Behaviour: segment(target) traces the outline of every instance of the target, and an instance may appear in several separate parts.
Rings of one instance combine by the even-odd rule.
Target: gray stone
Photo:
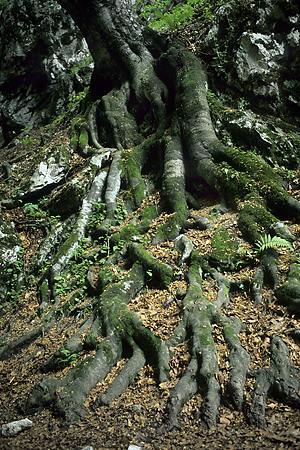
[[[185,235],[179,235],[174,241],[174,246],[178,253],[179,253],[180,257],[178,264],[180,265],[188,259],[192,251],[194,246],[191,240],[186,237]]]
[[[287,42],[293,47],[298,47],[300,43],[300,33],[298,29],[293,29],[287,36]]]
[[[138,446],[130,444],[127,450],[142,450],[142,448]]]
[[[133,408],[134,411],[141,411],[142,409],[142,405],[138,404],[136,405],[134,405]]]
[[[217,135],[228,145],[243,145],[246,139],[248,148],[258,149],[261,156],[272,166],[278,166],[293,170],[297,170],[299,165],[297,156],[298,152],[297,145],[297,139],[294,140],[279,127],[277,122],[270,118],[267,122],[250,110],[233,112],[226,109],[222,115],[222,120],[217,122],[216,129]],[[295,134],[295,138],[299,136]]]
[[[40,191],[48,186],[53,187],[58,184],[63,180],[67,172],[69,167],[69,163],[72,156],[73,151],[67,147],[64,146],[56,148],[50,153],[45,161],[41,161],[38,166],[30,180],[30,186],[26,194]]]
[[[2,425],[2,433],[5,437],[9,437],[14,436],[24,430],[28,428],[32,427],[33,423],[32,421],[26,418],[18,421],[11,422],[7,424]]]
[[[291,114],[291,102],[294,107],[293,111],[297,111],[300,106],[300,75],[298,54],[300,46],[300,14],[289,15],[293,6],[286,0],[265,0],[262,6],[260,0],[254,0],[250,2],[239,2],[234,5],[224,5],[217,10],[210,26],[201,38],[202,43],[201,47],[202,55],[213,55],[213,62],[209,58],[210,72],[215,72],[216,76],[214,82],[222,92],[224,87],[228,88],[232,86],[235,97],[237,88],[254,110],[260,108],[270,114],[291,119],[299,123],[299,113]],[[293,87],[289,88],[284,82],[286,78]],[[239,27],[239,23],[244,25]]]
[[[0,280],[0,304],[6,300],[8,294],[10,281],[12,277],[12,275],[16,270],[15,265],[18,259],[18,254],[21,249],[21,242],[19,238],[16,234],[12,225],[4,215],[0,213],[0,271],[1,275]]]
[[[289,242],[293,242],[297,239],[296,238],[290,231],[286,225],[281,222],[275,222],[277,223],[273,223],[270,227],[270,231],[272,235],[276,235],[280,237],[289,241]]]
[[[50,0],[12,0],[0,6],[1,17],[0,26],[0,48],[4,49],[1,56],[0,65],[0,113],[4,125],[0,131],[0,145],[4,146],[13,138],[13,132],[19,133],[21,129],[30,126],[35,127],[48,123],[51,117],[64,114],[71,97],[89,84],[93,67],[87,45],[78,28],[70,17],[57,3]]]
[[[284,56],[285,47],[283,43],[279,43],[273,36],[257,33],[243,32],[240,45],[236,55],[236,68],[238,76],[241,81],[245,81],[252,75],[256,75],[260,76],[268,73],[273,70],[278,70],[280,66],[277,61]]]

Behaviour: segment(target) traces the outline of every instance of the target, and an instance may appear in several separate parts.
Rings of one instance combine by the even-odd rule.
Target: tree
[[[191,341],[191,358],[186,371],[170,395],[163,429],[168,429],[177,425],[177,417],[184,404],[203,386],[205,391],[201,414],[204,423],[210,427],[217,424],[221,393],[217,354],[212,331],[213,323],[221,329],[230,351],[229,360],[231,368],[228,390],[235,408],[240,411],[244,408],[244,384],[249,372],[250,357],[237,336],[243,326],[240,319],[225,314],[230,292],[242,284],[223,274],[233,262],[219,255],[216,261],[195,250],[184,232],[192,227],[203,229],[209,226],[209,221],[193,215],[190,210],[199,206],[190,191],[197,182],[219,194],[222,204],[237,210],[239,215],[239,228],[250,244],[257,244],[264,234],[275,233],[275,240],[262,241],[259,246],[260,264],[252,282],[252,288],[255,304],[261,303],[264,280],[268,280],[274,291],[278,286],[278,254],[274,248],[276,244],[289,246],[294,238],[278,218],[293,217],[300,220],[300,204],[284,188],[280,178],[272,168],[257,155],[226,146],[216,137],[207,100],[207,81],[206,72],[201,62],[178,41],[170,41],[147,27],[139,20],[130,0],[84,1],[59,0],[60,4],[68,11],[85,36],[95,64],[89,92],[72,124],[71,147],[86,160],[86,171],[79,175],[87,180],[85,198],[77,197],[78,205],[75,219],[69,206],[71,191],[77,190],[75,183],[70,183],[51,200],[50,211],[55,201],[65,204],[65,221],[53,229],[42,243],[29,273],[39,277],[38,286],[42,324],[35,330],[1,347],[2,358],[46,332],[62,317],[70,317],[76,313],[82,320],[80,327],[40,368],[45,373],[54,371],[73,360],[83,350],[94,350],[94,355],[83,360],[71,370],[64,379],[46,377],[35,386],[23,405],[24,410],[41,405],[54,404],[56,413],[71,421],[86,414],[84,402],[91,389],[110,372],[126,351],[129,356],[128,362],[106,392],[96,400],[96,405],[107,404],[123,392],[147,361],[157,368],[159,384],[168,381],[171,349],[189,337]],[[152,233],[152,244],[174,241],[183,263],[187,264],[186,274],[188,289],[183,299],[181,321],[167,342],[158,337],[144,325],[140,317],[127,306],[148,282],[167,287],[175,275],[172,268],[154,256],[145,244],[150,229]],[[271,343],[271,366],[252,375],[257,378],[250,415],[251,422],[260,426],[265,426],[266,394],[272,391],[299,408],[299,383],[287,361],[287,347],[278,336]],[[62,290],[71,264],[77,258],[82,260],[87,296],[80,306],[76,306],[76,295],[64,303]],[[217,301],[209,302],[202,292],[203,276],[209,276],[219,287]],[[156,182],[162,192],[161,202],[152,199],[148,187],[152,173],[159,173]],[[117,221],[124,218],[125,206],[133,220],[120,228]],[[124,260],[124,276],[119,278],[114,266]],[[168,217],[161,225],[153,226],[155,220],[167,211]],[[230,237],[225,230],[220,239],[230,247]],[[96,283],[93,272],[100,264],[100,270]]]

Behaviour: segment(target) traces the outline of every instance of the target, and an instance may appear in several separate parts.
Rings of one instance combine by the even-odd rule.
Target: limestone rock
[[[69,163],[72,155],[72,150],[64,146],[56,147],[49,155],[46,160],[41,161],[35,171],[30,180],[30,186],[25,196],[37,192],[39,192],[44,189],[53,187],[60,183],[65,177],[69,167]]]
[[[32,421],[26,418],[18,421],[14,421],[7,424],[2,425],[2,434],[6,437],[10,437],[14,436],[24,430],[28,428],[32,427],[33,424]]]
[[[6,145],[12,138],[15,133],[26,127],[34,127],[46,124],[51,117],[63,114],[66,110],[71,96],[88,85],[93,67],[87,45],[78,28],[68,14],[55,2],[48,0],[13,0],[1,4],[0,9],[0,48],[4,49],[1,55],[0,66],[0,147]]]
[[[9,289],[9,285],[13,275],[18,271],[15,266],[18,260],[18,253],[21,249],[21,242],[19,238],[15,233],[13,226],[3,214],[0,214],[0,271],[1,275],[0,280],[0,304],[5,301],[8,294]]]
[[[234,94],[237,90],[249,101],[250,107],[263,109],[267,112],[282,117],[290,111],[292,103],[297,114],[290,116],[295,121],[299,121],[300,96],[299,55],[300,45],[299,14],[295,14],[296,1],[278,0],[256,0],[246,3],[221,5],[217,10],[211,25],[203,35],[202,55],[211,55],[208,63],[210,72],[217,74],[214,80],[220,90],[224,87],[232,86]]]

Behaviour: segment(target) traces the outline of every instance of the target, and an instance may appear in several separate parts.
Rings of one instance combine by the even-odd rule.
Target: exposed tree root
[[[187,205],[198,203],[186,192],[188,177],[207,184],[225,202],[239,210],[239,229],[252,245],[264,233],[271,233],[290,239],[288,231],[278,225],[276,214],[300,218],[300,203],[290,197],[281,185],[280,178],[260,157],[234,148],[227,148],[216,138],[206,97],[207,85],[205,70],[199,60],[176,43],[167,46],[163,41],[148,48],[142,26],[132,27],[129,2],[124,10],[119,0],[103,3],[88,1],[90,9],[77,0],[73,2],[61,0],[83,31],[95,61],[95,69],[91,91],[78,117],[73,120],[71,147],[86,159],[83,167],[51,196],[49,211],[61,207],[66,221],[57,225],[43,241],[29,271],[39,277],[38,287],[39,309],[44,325],[14,342],[9,342],[0,349],[2,357],[34,340],[63,317],[75,316],[80,323],[59,350],[40,367],[43,372],[56,371],[85,350],[95,350],[72,368],[64,379],[45,377],[33,389],[29,397],[23,404],[24,409],[53,404],[55,412],[69,422],[82,417],[88,412],[84,404],[91,390],[104,379],[125,354],[130,356],[128,362],[106,391],[98,396],[95,406],[108,405],[127,388],[141,368],[147,363],[155,366],[159,384],[169,380],[169,363],[171,348],[189,338],[191,343],[191,358],[184,374],[170,394],[162,432],[179,425],[178,416],[184,404],[199,391],[204,392],[200,416],[206,427],[214,427],[218,421],[221,392],[218,357],[214,338],[213,325],[221,330],[230,352],[229,359],[231,368],[228,392],[235,408],[240,412],[244,406],[244,386],[251,358],[241,344],[238,336],[243,326],[239,318],[226,316],[225,309],[230,301],[230,290],[240,282],[231,280],[209,266],[209,257],[195,250],[184,232],[193,228],[204,230],[211,226],[209,220],[191,214]],[[175,239],[181,267],[186,266],[188,289],[182,303],[181,320],[166,344],[144,325],[140,317],[129,309],[128,305],[150,278],[159,287],[167,288],[175,278],[172,268],[152,255],[144,243],[151,239],[153,245]],[[274,338],[271,346],[272,358],[270,367],[255,374],[256,382],[250,420],[254,425],[265,426],[265,405],[267,395],[275,392],[299,408],[298,383],[287,364],[288,349],[279,338]],[[277,253],[272,249],[262,253],[260,265],[253,279],[252,288],[255,306],[262,301],[262,286],[267,283],[275,290],[279,284]],[[163,203],[140,206],[151,190],[148,176],[150,169],[156,184],[163,192]],[[210,301],[202,293],[202,275],[204,271],[219,286],[216,300]],[[122,199],[132,217],[125,225],[119,227],[117,204],[121,189],[127,190]],[[78,257],[83,265],[81,273],[68,281],[72,264]],[[168,217],[151,227],[161,212],[167,213]],[[66,289],[74,285],[73,294],[69,296],[62,289],[63,282]],[[120,277],[115,265],[122,262],[123,273]],[[100,212],[98,221],[93,219],[96,206]],[[108,71],[103,70],[105,60]]]
[[[288,360],[289,352],[286,346],[280,337],[277,336],[272,339],[271,346],[271,360],[269,368],[260,369],[256,372],[252,374],[256,379],[251,408],[249,414],[250,423],[259,427],[266,428],[265,412],[267,397],[269,396],[276,397],[299,409],[300,405],[300,401],[299,390],[300,384],[296,377],[295,369],[290,365]]]
[[[278,271],[278,252],[273,248],[269,248],[263,252],[260,258],[260,264],[253,278],[251,285],[252,292],[254,300],[254,307],[261,303],[262,299],[262,291],[263,285],[268,284],[274,291],[278,286],[280,282]]]

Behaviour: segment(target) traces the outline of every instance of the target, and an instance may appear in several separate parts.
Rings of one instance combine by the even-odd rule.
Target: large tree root
[[[299,408],[300,406],[300,399],[299,392],[300,384],[296,377],[295,369],[290,365],[288,360],[289,352],[286,346],[280,337],[277,336],[272,339],[271,346],[271,358],[270,367],[258,370],[258,371],[252,374],[256,379],[251,408],[249,414],[250,423],[256,426],[264,428],[266,427],[266,423],[265,412],[267,399],[269,396],[278,398],[294,407]]]
[[[88,394],[95,386],[99,380],[103,380],[115,364],[120,360],[123,350],[123,341],[131,346],[133,354],[126,366],[110,387],[107,393],[99,397],[97,403],[109,403],[128,386],[135,375],[143,366],[146,360],[145,355],[156,363],[159,368],[159,378],[161,382],[166,381],[169,369],[168,365],[169,355],[164,343],[143,326],[139,317],[128,310],[127,305],[130,300],[142,288],[144,281],[144,273],[141,265],[135,264],[125,279],[118,284],[113,284],[104,291],[99,301],[99,308],[102,321],[102,325],[96,336],[106,336],[97,347],[95,357],[88,357],[71,370],[64,380],[60,380],[47,378],[38,383],[33,389],[31,394],[23,408],[34,407],[54,401],[56,413],[69,421],[82,416],[86,411],[83,405]],[[43,371],[53,370],[61,362],[63,351],[68,350],[70,357],[85,346],[79,339],[80,334],[91,323],[85,323],[77,333],[46,363],[42,367]],[[132,330],[130,335],[128,330]]]
[[[146,362],[156,367],[159,384],[169,380],[170,349],[188,338],[191,343],[191,358],[184,374],[170,394],[163,427],[160,431],[179,426],[178,416],[184,404],[197,392],[204,392],[200,416],[206,427],[217,425],[222,392],[219,380],[219,364],[212,326],[219,327],[230,350],[229,360],[231,367],[228,391],[236,409],[242,411],[244,404],[244,387],[250,360],[238,337],[243,325],[239,319],[226,316],[224,309],[230,303],[230,291],[235,283],[208,266],[207,258],[192,249],[192,243],[179,234],[193,228],[205,229],[211,226],[209,221],[189,214],[188,204],[199,205],[187,191],[189,175],[199,183],[205,183],[228,204],[238,209],[240,229],[247,240],[253,245],[263,233],[272,233],[285,238],[290,238],[286,230],[277,227],[276,209],[284,216],[300,217],[300,204],[283,189],[280,179],[272,169],[256,155],[226,147],[216,138],[206,97],[207,86],[206,73],[199,60],[177,44],[147,47],[144,30],[129,27],[132,19],[117,13],[124,2],[113,0],[116,12],[106,4],[89,2],[91,9],[86,8],[83,2],[60,0],[79,24],[89,42],[95,62],[92,90],[80,115],[73,120],[71,147],[85,158],[85,167],[52,196],[48,209],[54,209],[61,202],[68,212],[66,201],[79,183],[83,187],[71,217],[60,224],[46,237],[30,270],[40,277],[38,284],[39,310],[44,326],[1,348],[2,358],[35,339],[61,319],[76,315],[77,327],[75,334],[70,328],[68,338],[58,351],[41,366],[43,373],[58,370],[84,351],[95,351],[72,368],[64,379],[46,377],[36,385],[23,405],[24,409],[53,404],[55,412],[69,421],[80,418],[88,412],[84,404],[91,390],[105,377],[124,355],[129,356],[128,362],[106,391],[98,396],[95,405],[109,404],[123,392]],[[180,255],[179,264],[186,267],[188,290],[183,300],[181,321],[166,344],[146,327],[138,315],[130,311],[128,304],[144,285],[148,274],[156,285],[166,288],[174,279],[173,269],[156,258],[142,244],[151,237],[153,245],[175,239]],[[258,372],[250,420],[258,426],[265,425],[265,404],[267,393],[275,392],[288,398],[294,405],[299,406],[298,385],[286,365],[287,349],[279,337],[272,340],[272,359],[270,368]],[[263,283],[269,283],[274,290],[278,285],[277,257],[273,250],[262,253],[261,262],[252,284],[255,305],[261,301]],[[84,262],[81,276],[70,280],[70,287],[75,286],[70,297],[62,292],[62,284],[70,274],[69,270],[76,257]],[[209,301],[202,293],[202,274],[203,270],[218,284],[217,300]],[[142,205],[152,188],[148,175],[150,168],[163,197],[161,204]],[[126,190],[123,199],[132,218],[118,229],[117,203],[121,188]],[[96,224],[91,222],[96,206],[100,210],[106,204],[105,216]],[[152,223],[162,211],[169,215],[150,234]],[[124,278],[114,277],[114,265],[123,261]],[[96,78],[103,73],[103,87]],[[108,72],[103,70],[104,60],[109,66]],[[79,279],[84,279],[80,286],[75,285]],[[84,318],[85,307],[90,318]],[[155,63],[154,54],[161,55]],[[82,333],[87,333],[85,340],[81,338]]]
[[[221,327],[230,350],[230,362],[232,367],[230,378],[229,389],[232,395],[234,404],[239,411],[243,407],[243,390],[250,359],[249,355],[242,347],[238,337],[242,325],[240,320],[228,318],[221,313],[221,308],[225,306],[228,300],[228,295],[230,287],[230,281],[215,272],[215,277],[218,281],[220,287],[218,297],[215,302],[210,302],[202,295],[202,271],[198,255],[194,251],[188,274],[189,287],[183,302],[183,316],[182,321],[175,330],[169,341],[169,345],[174,345],[186,338],[187,333],[191,337],[192,345],[192,357],[184,375],[171,393],[168,403],[165,422],[160,431],[178,426],[177,416],[184,403],[195,394],[200,386],[206,393],[201,408],[200,416],[207,427],[215,426],[218,420],[221,395],[221,390],[218,380],[219,369],[216,348],[212,333],[212,324],[214,323]]]

